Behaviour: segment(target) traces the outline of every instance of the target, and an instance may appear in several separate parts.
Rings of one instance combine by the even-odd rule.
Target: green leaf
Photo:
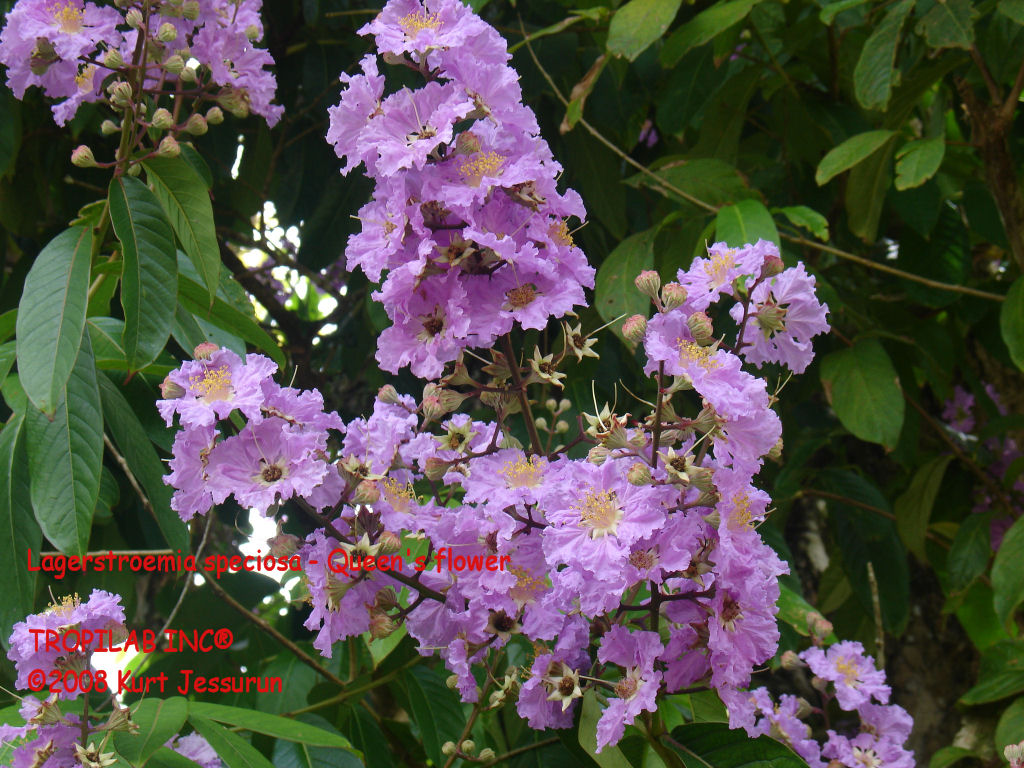
[[[603,710],[592,687],[587,690],[583,698],[578,731],[579,744],[594,761],[602,768],[631,768],[631,764],[618,746],[605,746],[599,754],[597,750],[597,725]]]
[[[1024,26],[1024,0],[999,0],[997,7],[997,12],[1010,19],[1018,25]]]
[[[459,699],[446,685],[438,673],[427,667],[417,665],[411,668],[404,677],[411,716],[417,727],[426,755],[437,765],[443,765],[446,759],[440,751],[443,742],[458,739],[465,724],[465,718]]]
[[[608,51],[632,61],[664,34],[674,19],[682,0],[630,0],[626,4],[620,7],[612,17],[608,31],[607,44]]]
[[[947,558],[947,567],[950,583],[950,591],[957,592],[967,587],[971,582],[985,571],[992,553],[990,534],[991,521],[989,515],[975,514],[968,515],[960,525],[955,536]]]
[[[819,164],[815,174],[815,181],[820,187],[837,175],[857,165],[866,159],[893,138],[895,131],[889,130],[872,130],[851,137],[829,151]]]
[[[1009,289],[1000,311],[1000,327],[1002,337],[1008,349],[1011,358],[1018,368],[1024,371],[1024,277],[1019,277]]]
[[[28,468],[30,475],[32,505],[38,522],[47,539],[63,553],[81,556],[87,549],[92,519],[98,497],[103,448],[103,422],[96,373],[88,335],[82,337],[80,349],[64,390],[57,400],[52,422],[41,412],[29,409],[27,421]]]
[[[152,754],[146,764],[146,768],[199,768],[198,764],[167,747],[162,747]]]
[[[659,55],[660,61],[665,68],[672,68],[689,50],[707,43],[746,17],[759,0],[731,0],[714,4],[678,28],[666,41]]]
[[[118,177],[111,182],[109,194],[110,212],[113,228],[122,246],[123,258],[121,286],[121,299],[125,320],[123,339],[128,364],[133,371],[143,368],[154,359],[164,347],[170,332],[177,300],[177,259],[173,232],[156,197],[140,180],[130,177]]]
[[[772,213],[781,213],[795,226],[805,229],[822,242],[827,242],[829,238],[829,224],[825,216],[808,206],[799,205],[772,209]]]
[[[16,329],[17,309],[12,309],[0,314],[0,342],[5,341],[15,334]]]
[[[948,746],[937,750],[933,755],[929,763],[929,768],[948,768],[964,759],[973,757],[977,757],[976,753],[969,749],[958,747]]]
[[[1006,746],[1018,744],[1024,739],[1024,698],[1018,698],[1000,715],[995,734],[995,743],[997,754],[1002,754]]]
[[[991,573],[991,580],[994,593],[994,605],[998,618],[1004,623],[1008,622],[1015,610],[1024,600],[1024,568],[1020,567],[1024,559],[1024,519],[1018,519],[1005,535],[996,554]]]
[[[206,294],[202,286],[179,274],[178,285],[180,305],[197,317],[233,334],[263,350],[282,368],[285,364],[285,359],[278,345],[256,322],[251,316],[243,313],[230,304],[218,297],[213,298],[212,304],[208,304]]]
[[[994,609],[993,592],[990,586],[980,581],[974,581],[962,594],[950,594],[943,612],[947,612],[952,605],[959,603],[953,610],[959,622],[978,651],[984,651],[996,644],[1011,639],[1004,625],[999,622]]]
[[[187,700],[179,696],[166,699],[148,698],[139,703],[132,712],[132,719],[139,727],[138,733],[118,732],[114,734],[114,743],[119,754],[134,765],[143,765],[152,754],[158,750],[171,738],[176,735],[184,724],[188,713],[189,705]]]
[[[84,331],[88,293],[92,238],[89,229],[77,227],[66,230],[51,241],[37,257],[25,280],[16,323],[19,376],[25,392],[35,406],[48,414],[52,414],[76,360]]]
[[[809,636],[809,619],[821,615],[820,611],[813,606],[801,595],[785,584],[780,582],[780,596],[777,602],[778,610],[778,619],[788,624],[800,634],[804,636]]]
[[[16,358],[16,342],[13,341],[0,344],[0,382],[4,381],[12,368]]]
[[[28,570],[28,550],[39,552],[42,536],[31,507],[28,477],[25,468],[28,464],[25,443],[24,414],[14,414],[0,432],[0,528],[5,566],[0,577],[0,590],[6,597],[0,604],[0,638],[5,644],[15,623],[23,620],[33,609],[36,581],[36,574]]]
[[[906,491],[896,501],[894,507],[897,529],[905,545],[921,562],[926,562],[924,547],[927,531],[933,508],[946,469],[953,456],[949,455],[934,458],[918,469]]]
[[[660,191],[661,187],[656,180],[661,179],[690,197],[712,206],[717,206],[757,196],[732,164],[716,158],[665,158],[666,162],[655,167],[655,178],[643,173],[628,178],[625,183],[635,186],[647,186]],[[691,200],[666,189],[665,195],[683,205],[691,204]]]
[[[282,691],[257,692],[256,709],[271,714],[278,714],[307,707],[308,695],[318,679],[317,673],[291,652],[282,652],[260,672],[268,677],[280,677]]]
[[[725,242],[730,246],[737,247],[755,243],[760,239],[768,240],[776,244],[780,242],[778,232],[771,215],[767,208],[759,200],[747,199],[732,205],[726,205],[719,209],[715,222],[716,233],[715,240]]]
[[[881,444],[889,448],[896,446],[903,423],[905,405],[896,372],[886,351],[876,339],[869,338],[858,341],[850,348],[831,353],[824,358],[821,365],[821,378],[828,400],[843,426],[860,439]]]
[[[945,48],[954,47],[969,50],[974,43],[974,32],[973,23],[978,14],[971,0],[940,0],[933,5],[931,9],[918,23],[917,32],[924,35],[928,45],[933,48]]]
[[[682,757],[687,768],[806,768],[807,764],[787,747],[766,735],[751,740],[743,731],[731,730],[725,723],[694,723],[674,728],[671,733],[672,739],[677,743],[669,745]]]
[[[865,42],[854,71],[854,85],[856,98],[865,109],[885,110],[891,96],[893,86],[898,80],[899,74],[894,65],[903,23],[915,4],[915,0],[901,0],[897,4],[893,5]]]
[[[106,375],[98,376],[104,418],[115,443],[135,477],[145,492],[153,509],[155,520],[170,549],[188,552],[188,527],[170,507],[173,490],[163,482],[165,467],[137,416],[120,390]]]
[[[630,236],[619,244],[608,256],[598,269],[595,284],[595,308],[605,322],[610,322],[623,315],[646,314],[650,299],[635,288],[634,281],[640,271],[654,269],[654,244],[657,233],[657,227]],[[615,333],[622,339],[621,321],[612,325]]]
[[[195,716],[224,723],[289,741],[300,742],[311,746],[345,748],[351,748],[351,743],[343,736],[296,720],[249,709],[205,702],[194,702],[190,702],[189,715],[190,720]]]
[[[961,703],[970,706],[997,701],[1024,691],[1024,642],[1017,640],[998,643],[982,652],[978,675],[978,683],[960,698]]]
[[[213,722],[202,717],[192,711],[198,703],[192,702],[190,706],[189,720],[197,732],[204,737],[223,762],[227,768],[275,768],[268,760],[250,744],[234,733]]]
[[[273,761],[275,768],[360,768],[364,765],[363,761],[351,751],[340,749],[331,749],[320,747],[310,747],[304,744],[300,744],[284,741],[279,741],[274,745]]]
[[[221,267],[219,247],[216,236],[212,207],[207,187],[203,179],[183,157],[171,158],[153,158],[143,163],[150,187],[162,206],[184,250],[202,278],[207,290],[206,302],[212,302],[216,293]]]
[[[918,140],[906,143],[897,153],[895,188],[900,191],[919,186],[928,180],[938,171],[945,154],[945,139],[943,135],[934,138]]]
[[[831,25],[836,16],[841,13],[871,1],[869,0],[839,0],[825,4],[819,14],[819,18],[822,23],[827,26]]]

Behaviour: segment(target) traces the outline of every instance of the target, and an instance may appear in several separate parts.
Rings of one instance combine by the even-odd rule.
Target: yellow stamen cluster
[[[409,37],[415,37],[420,32],[425,29],[436,30],[441,26],[441,21],[438,13],[428,13],[425,9],[408,14],[399,20],[399,24]]]
[[[64,616],[69,614],[82,603],[78,592],[72,595],[66,595],[60,598],[59,603],[50,603],[47,607],[46,612],[53,613]]]
[[[623,516],[623,511],[619,505],[617,496],[613,491],[590,489],[584,495],[582,500],[570,508],[579,513],[583,524],[591,528],[591,538],[595,539],[610,534],[614,534]]]
[[[411,504],[416,497],[413,488],[409,483],[403,484],[391,477],[385,477],[382,482],[384,499],[397,511],[405,513],[410,511]]]
[[[524,568],[510,565],[507,569],[516,576],[516,583],[509,592],[511,598],[521,605],[534,601],[536,593],[542,590],[546,587],[546,581],[542,578],[537,578],[530,574],[530,572]]]
[[[730,528],[740,528],[744,526],[750,526],[753,516],[751,511],[749,498],[744,494],[740,493],[733,496],[732,501],[734,508],[733,513],[729,521]]]
[[[230,399],[233,394],[231,372],[225,364],[217,368],[208,370],[202,374],[190,377],[189,382],[191,388],[196,395],[207,402],[226,400]]]
[[[536,487],[540,484],[543,478],[543,474],[547,466],[547,462],[543,457],[532,456],[527,459],[523,456],[515,461],[507,462],[498,473],[505,481],[507,487],[511,489],[517,488]]]
[[[730,250],[723,253],[717,253],[711,257],[710,263],[705,266],[705,273],[709,276],[716,287],[720,287],[727,282],[728,271],[735,266],[735,250]]]
[[[567,221],[563,219],[556,223],[553,223],[549,229],[549,234],[553,240],[563,245],[570,247],[574,245],[574,240],[569,230]]]
[[[94,74],[96,70],[96,66],[91,64],[82,68],[76,77],[76,85],[78,86],[79,90],[84,92],[92,89]]]
[[[479,186],[484,176],[497,176],[505,158],[498,153],[490,151],[483,153],[478,153],[471,159],[465,159],[459,166],[459,171],[465,182],[471,186]]]
[[[67,34],[76,34],[82,31],[84,27],[84,14],[82,10],[75,7],[71,3],[60,4],[56,3],[48,7],[48,10],[52,15],[54,22],[62,33]]]
[[[835,665],[835,669],[842,674],[846,685],[850,686],[854,686],[859,676],[859,671],[854,663],[848,658],[841,658]]]
[[[679,344],[680,352],[680,362],[683,364],[693,364],[697,365],[706,371],[709,371],[720,366],[720,364],[714,357],[714,352],[712,348],[708,347],[703,347],[691,341],[682,340]]]

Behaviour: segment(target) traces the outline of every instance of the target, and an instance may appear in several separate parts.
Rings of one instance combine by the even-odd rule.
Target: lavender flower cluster
[[[346,251],[348,269],[361,268],[373,282],[388,274],[374,298],[381,302],[393,324],[379,338],[377,357],[383,369],[394,372],[407,364],[418,377],[432,379],[466,347],[488,347],[514,326],[543,330],[549,318],[562,316],[584,302],[583,288],[593,286],[594,272],[571,236],[569,220],[586,215],[578,193],[559,193],[555,182],[561,170],[542,137],[532,110],[522,104],[517,74],[507,63],[510,57],[503,38],[458,0],[393,0],[359,33],[373,35],[384,61],[415,69],[427,82],[418,89],[404,87],[384,97],[385,77],[378,72],[378,57],[370,54],[361,61],[362,74],[341,76],[345,84],[340,103],[330,110],[329,141],[345,161],[344,174],[363,164],[375,185],[373,200],[358,212],[363,230],[350,238]]]
[[[165,0],[157,3],[120,0],[112,7],[79,0],[19,0],[7,15],[0,37],[0,61],[7,69],[7,83],[20,100],[30,86],[41,87],[47,96],[59,100],[53,107],[54,119],[62,126],[74,116],[81,104],[108,98],[118,111],[137,98],[139,88],[158,94],[168,88],[184,95],[196,95],[204,87],[209,87],[221,105],[236,114],[257,113],[273,125],[280,118],[282,107],[272,104],[277,81],[267,67],[274,63],[269,53],[253,44],[262,38],[261,0]],[[196,114],[190,132],[200,132],[201,115]],[[170,113],[163,127],[154,115],[150,117],[157,127],[169,128]]]
[[[130,711],[116,703],[110,712],[101,716],[78,715],[68,711],[68,704],[83,695],[77,684],[60,683],[89,671],[93,652],[101,648],[105,637],[121,642],[128,634],[120,596],[100,590],[94,590],[84,603],[77,595],[67,596],[44,611],[15,624],[9,643],[8,657],[15,665],[16,687],[23,690],[38,690],[45,686],[54,690],[46,699],[24,696],[19,712],[25,724],[18,726],[0,724],[0,743],[16,745],[10,765],[14,768],[79,768],[83,766],[109,766],[117,762],[114,753],[105,751],[111,734],[118,731],[138,732],[138,725],[132,721]],[[221,761],[203,737],[195,733],[169,740],[166,746],[204,768],[222,768]],[[62,638],[60,643],[47,643],[48,633]],[[73,637],[70,651],[66,640]]]

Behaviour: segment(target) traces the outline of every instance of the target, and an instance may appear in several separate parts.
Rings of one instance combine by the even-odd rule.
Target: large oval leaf
[[[633,60],[664,34],[674,19],[682,0],[631,0],[618,9],[612,18],[608,31],[607,48],[611,53]]]
[[[28,397],[36,407],[52,415],[76,360],[84,331],[88,296],[92,239],[90,230],[84,227],[72,227],[54,238],[39,254],[26,278],[16,322],[18,366],[21,383]]]
[[[1012,285],[1000,310],[1000,325],[1002,337],[1009,351],[1011,358],[1018,368],[1024,371],[1024,277],[1020,277]]]
[[[313,746],[326,747],[350,748],[351,744],[344,736],[292,719],[243,708],[204,702],[192,702],[190,706],[190,718],[194,715],[240,727],[247,730]]]
[[[15,622],[22,620],[33,609],[36,579],[35,573],[27,571],[29,550],[40,551],[41,533],[32,511],[27,474],[23,468],[28,464],[25,443],[24,414],[14,414],[0,432],[0,536],[0,552],[5,565],[0,576],[0,589],[6,598],[0,602],[0,637],[7,639]]]
[[[747,199],[732,205],[725,205],[718,211],[715,222],[716,233],[715,240],[724,242],[733,247],[756,243],[760,238],[779,244],[779,235],[770,212],[759,200]]]
[[[894,448],[902,428],[905,405],[896,372],[886,351],[876,339],[861,339],[849,348],[828,354],[822,361],[821,378],[828,400],[843,426],[860,439]]]
[[[855,95],[860,104],[868,109],[885,109],[888,104],[894,83],[898,81],[899,74],[894,70],[896,54],[899,45],[901,28],[907,16],[914,6],[916,0],[901,0],[889,9],[885,17],[868,38],[863,47],[854,71]]]
[[[114,734],[114,741],[118,753],[133,764],[142,764],[176,734],[184,724],[188,713],[188,701],[181,696],[165,699],[150,698],[139,703],[132,713],[132,719],[139,727],[138,733],[119,732]]]
[[[751,740],[742,730],[730,730],[727,724],[719,723],[694,723],[673,729],[669,745],[680,755],[687,766],[706,768],[806,768],[807,764],[790,749],[777,741],[766,736]]]
[[[1008,621],[1017,607],[1024,601],[1024,569],[1020,566],[1024,558],[1024,519],[1019,519],[1005,535],[996,554],[992,569],[991,578],[994,595],[994,603],[997,616],[1004,623]]]
[[[30,475],[30,495],[36,518],[47,539],[62,552],[81,556],[87,549],[93,514],[98,498],[103,447],[103,423],[96,374],[89,336],[84,334],[75,363],[64,389],[59,395],[52,420],[33,408],[28,411],[27,426],[28,463]]]
[[[111,182],[109,196],[111,222],[123,250],[121,298],[125,321],[122,339],[128,363],[132,371],[142,369],[159,354],[169,337],[177,299],[177,259],[173,232],[157,198],[140,180],[129,177],[118,177]]]
[[[815,173],[815,180],[818,185],[823,185],[840,173],[853,167],[870,156],[894,136],[895,132],[891,130],[874,130],[852,136],[835,147],[824,156]]]
[[[654,242],[658,230],[654,228],[632,235],[620,243],[609,255],[598,269],[595,285],[595,307],[604,321],[609,323],[622,315],[646,314],[651,300],[635,288],[634,281],[640,271],[654,269]],[[621,323],[614,323],[612,329],[622,338]]]
[[[194,727],[206,740],[228,768],[274,768],[272,764],[250,744],[239,736],[216,723],[190,712],[189,720]]]

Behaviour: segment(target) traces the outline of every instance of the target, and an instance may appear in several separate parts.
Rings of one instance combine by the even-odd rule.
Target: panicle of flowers
[[[176,413],[183,429],[175,436],[169,474],[164,481],[176,489],[170,506],[186,521],[233,496],[239,504],[265,512],[274,504],[296,496],[309,497],[317,487],[327,483],[332,469],[326,461],[328,429],[342,430],[344,425],[335,412],[325,412],[321,393],[281,386],[272,379],[277,365],[264,356],[249,353],[244,360],[233,351],[207,343],[197,346],[193,359],[168,375],[161,387],[163,397],[156,405],[169,427]],[[245,422],[239,430],[229,419],[235,413]]]
[[[118,119],[104,122],[103,133],[113,133],[131,127],[131,148],[143,142],[145,132],[154,128],[159,134],[150,154],[177,155],[179,138],[205,133],[209,124],[222,122],[224,109],[242,117],[250,112],[263,116],[271,126],[280,118],[283,108],[272,103],[277,80],[268,68],[274,63],[270,53],[254,44],[262,38],[261,0],[164,0],[144,3],[133,0],[119,0],[114,7],[85,0],[19,0],[7,16],[0,37],[0,62],[6,67],[8,84],[20,100],[30,86],[40,87],[48,97],[58,100],[53,107],[54,120],[62,126],[73,117],[81,104],[106,100]],[[170,111],[159,106],[166,91],[191,98],[191,109]],[[77,149],[72,161],[81,166],[111,166],[97,161],[87,146]],[[197,107],[205,100],[219,104],[200,114]],[[156,107],[146,107],[145,95],[152,96]]]
[[[385,280],[374,298],[382,303],[393,324],[380,335],[377,357],[383,369],[394,372],[408,364],[418,377],[433,379],[466,347],[488,347],[514,326],[542,330],[548,322],[585,303],[583,288],[593,286],[594,272],[572,238],[570,221],[586,215],[578,193],[557,190],[556,179],[561,170],[541,137],[533,111],[521,103],[521,91],[503,38],[459,0],[393,0],[359,33],[373,35],[383,60],[417,70],[427,82],[418,89],[404,87],[386,96],[375,54],[361,60],[362,74],[340,76],[344,85],[340,103],[331,109],[328,140],[345,161],[344,174],[363,164],[375,184],[373,200],[359,211],[362,231],[350,237],[346,252],[347,268],[361,268],[372,281]]]

